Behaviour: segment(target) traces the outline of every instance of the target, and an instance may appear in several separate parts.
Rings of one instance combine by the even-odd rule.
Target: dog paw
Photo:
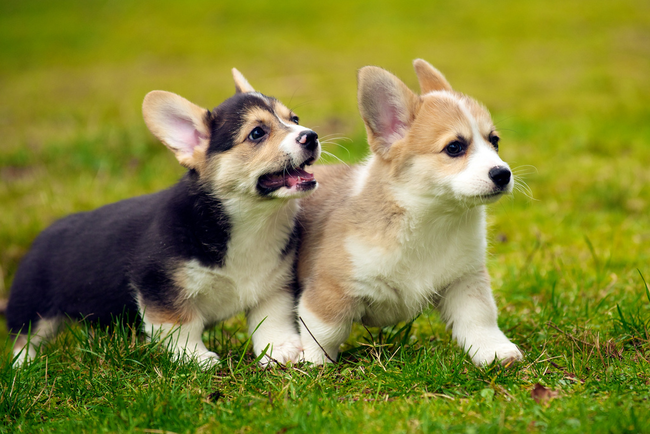
[[[305,349],[302,353],[300,359],[301,362],[305,362],[310,363],[316,365],[323,365],[329,363],[333,363],[321,349]]]
[[[480,348],[474,354],[470,349],[470,354],[472,354],[472,361],[476,366],[487,365],[496,360],[500,362],[504,366],[509,366],[518,361],[523,360],[523,355],[516,345],[510,342],[508,342],[493,346]]]
[[[207,350],[201,352],[189,350],[185,348],[177,348],[173,353],[172,360],[178,363],[185,363],[194,361],[204,370],[212,368],[219,364],[221,360],[216,353]]]
[[[299,361],[302,350],[300,337],[296,335],[291,337],[280,344],[273,344],[272,347],[267,350],[267,355],[264,356],[260,362],[263,367],[277,363],[284,365],[290,362],[295,363]]]
[[[217,354],[213,352],[208,351],[194,356],[197,362],[201,367],[202,369],[206,370],[214,367],[219,364],[221,360]]]

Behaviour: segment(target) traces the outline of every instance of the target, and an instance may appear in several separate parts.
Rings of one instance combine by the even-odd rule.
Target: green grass
[[[108,332],[75,324],[48,346],[45,355],[24,370],[11,369],[7,344],[0,363],[0,432],[441,432],[646,432],[650,413],[650,298],[646,283],[650,278],[650,6],[642,1],[496,1],[344,2],[120,2],[40,1],[0,3],[0,295],[7,294],[18,263],[35,236],[57,217],[169,186],[183,174],[170,153],[147,132],[139,112],[143,96],[152,89],[172,90],[207,108],[215,106],[235,90],[228,70],[235,65],[260,91],[274,95],[296,110],[304,124],[325,135],[343,136],[325,149],[348,162],[359,161],[366,152],[363,126],[356,110],[355,70],[369,63],[385,67],[418,89],[410,61],[420,56],[441,69],[455,88],[487,104],[502,135],[501,154],[530,187],[533,199],[519,193],[490,207],[490,269],[503,331],[526,352],[519,366],[476,368],[462,355],[434,313],[424,313],[412,323],[383,330],[355,328],[338,365],[321,368],[302,366],[262,370],[255,365],[241,316],[205,332],[206,344],[225,359],[221,368],[205,372],[192,364],[174,364],[156,344],[146,343],[126,328]],[[537,383],[558,392],[557,398],[538,403],[530,395]]]

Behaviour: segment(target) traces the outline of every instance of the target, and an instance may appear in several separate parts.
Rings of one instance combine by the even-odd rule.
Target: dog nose
[[[296,140],[299,144],[309,151],[313,151],[317,148],[318,144],[318,135],[314,131],[308,130],[306,131],[302,131],[298,136]]]
[[[497,166],[490,169],[489,174],[490,179],[494,182],[496,186],[502,188],[508,184],[511,177],[511,173],[509,169],[501,166]]]

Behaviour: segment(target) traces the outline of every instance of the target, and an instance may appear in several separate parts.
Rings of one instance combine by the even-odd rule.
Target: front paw
[[[290,362],[295,363],[299,361],[302,350],[300,336],[296,335],[286,339],[284,342],[277,344],[271,344],[265,355],[259,363],[263,366],[271,365],[277,363],[284,365]]]
[[[185,363],[194,361],[204,370],[212,368],[219,364],[221,360],[216,353],[209,351],[192,351],[186,348],[181,347],[174,350],[172,360],[177,363]]]
[[[214,367],[219,364],[221,360],[217,354],[213,352],[208,351],[195,356],[196,361],[200,365],[202,369],[206,370]]]
[[[333,360],[328,357],[322,349],[318,348],[310,348],[312,349],[305,348],[301,355],[300,360],[301,362],[305,362],[310,363],[316,365],[323,365],[329,363],[334,363]]]
[[[481,366],[490,364],[496,360],[505,366],[509,366],[514,363],[523,359],[523,355],[516,345],[511,342],[490,346],[482,346],[475,350],[471,347],[469,350],[473,363],[477,366]]]

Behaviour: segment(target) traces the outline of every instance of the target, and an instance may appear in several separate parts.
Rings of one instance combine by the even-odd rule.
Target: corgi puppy
[[[148,335],[169,339],[170,349],[177,358],[193,357],[210,367],[220,359],[203,344],[201,337],[204,328],[245,310],[256,356],[266,351],[263,362],[276,361],[282,363],[298,360],[301,349],[294,313],[294,300],[291,286],[297,241],[296,230],[297,199],[311,194],[318,185],[313,175],[304,169],[321,155],[317,133],[300,125],[298,117],[278,100],[255,91],[237,69],[232,69],[237,93],[210,112],[171,92],[153,91],[144,98],[143,113],[146,126],[175,156],[188,171],[175,186],[154,194],[133,198],[61,219],[40,234],[23,260],[14,278],[6,313],[8,328],[15,338],[14,354],[18,363],[34,358],[41,342],[55,334],[65,318],[94,320],[106,325],[123,312],[140,318]]]
[[[372,153],[366,162],[357,166],[319,166],[314,170],[321,186],[315,194],[301,201],[299,220],[302,234],[297,260],[297,281],[300,292],[298,310],[305,361],[319,364],[336,360],[339,348],[349,335],[353,321],[378,328],[410,320],[431,305],[437,309],[456,340],[478,365],[487,364],[496,359],[504,363],[522,359],[520,351],[497,326],[497,311],[486,266],[486,229],[485,206],[513,190],[513,179],[509,167],[498,155],[499,136],[487,110],[473,99],[454,91],[441,73],[424,60],[418,59],[414,63],[422,94],[417,95],[391,73],[374,66],[363,67],[358,74],[358,102]]]

